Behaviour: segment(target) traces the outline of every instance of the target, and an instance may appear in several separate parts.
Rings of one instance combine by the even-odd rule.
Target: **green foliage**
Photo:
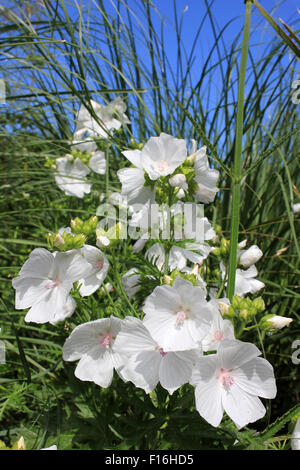
[[[193,388],[186,385],[171,396],[159,387],[149,395],[116,377],[108,390],[79,381],[74,376],[74,364],[63,363],[61,352],[65,340],[77,324],[111,315],[123,318],[127,315],[141,316],[141,303],[157,286],[165,282],[163,274],[141,255],[133,253],[131,240],[114,241],[105,252],[112,266],[105,281],[112,285],[112,291],[100,290],[84,300],[75,290],[73,295],[77,303],[75,313],[63,323],[55,326],[24,323],[24,311],[15,311],[12,281],[34,247],[41,246],[61,250],[80,247],[87,240],[96,242],[97,208],[109,193],[121,189],[115,172],[126,165],[120,151],[126,148],[140,148],[150,136],[163,131],[188,140],[195,138],[208,147],[211,164],[220,171],[219,193],[213,206],[207,205],[205,215],[214,222],[219,241],[214,253],[201,267],[214,278],[220,259],[227,260],[230,248],[228,239],[232,218],[231,171],[235,146],[238,64],[240,60],[240,34],[225,46],[222,35],[230,28],[230,22],[221,29],[213,28],[214,41],[203,58],[195,79],[192,67],[196,48],[204,36],[200,23],[192,50],[186,52],[179,23],[175,25],[178,51],[177,71],[173,71],[167,57],[163,25],[150,1],[142,0],[136,13],[137,21],[128,1],[118,2],[119,14],[110,12],[107,1],[100,0],[86,13],[73,1],[74,13],[70,14],[64,0],[56,10],[50,1],[26,14],[16,4],[6,12],[0,27],[1,51],[5,60],[1,66],[1,75],[9,84],[7,102],[9,106],[0,108],[1,154],[0,239],[1,257],[0,288],[2,299],[0,306],[0,340],[5,342],[7,363],[0,365],[0,446],[11,448],[23,435],[28,450],[56,445],[62,449],[242,449],[290,448],[290,425],[299,415],[299,389],[296,366],[291,363],[291,344],[299,335],[299,248],[297,240],[300,217],[291,211],[291,205],[299,200],[300,177],[297,106],[292,103],[290,91],[296,60],[286,61],[287,47],[276,39],[268,44],[262,43],[264,53],[258,59],[251,49],[258,40],[257,31],[250,47],[244,105],[242,166],[239,184],[241,190],[239,236],[259,245],[264,254],[258,265],[260,278],[266,285],[262,299],[234,299],[227,316],[234,318],[236,332],[243,340],[256,343],[273,366],[277,377],[278,395],[267,407],[265,419],[238,431],[226,417],[218,430],[204,422],[194,408]],[[126,100],[131,124],[111,136],[109,150],[102,140],[97,145],[108,154],[108,169],[105,176],[93,174],[93,191],[82,200],[64,195],[55,184],[52,170],[56,158],[69,152],[76,113],[82,102],[92,114],[90,99],[106,103],[119,94]],[[259,320],[264,312],[293,318],[292,326],[269,335],[260,329]],[[130,301],[121,285],[121,276],[134,266],[141,276],[139,293]],[[58,228],[71,226],[74,236],[65,233],[58,238]],[[189,185],[193,169],[184,166],[179,170],[186,175]],[[207,10],[204,21],[212,17],[213,9],[205,2]],[[140,43],[150,55],[141,58]],[[219,297],[224,291],[224,285],[219,285]],[[162,201],[167,197],[161,187]],[[89,156],[76,153],[83,160]]]

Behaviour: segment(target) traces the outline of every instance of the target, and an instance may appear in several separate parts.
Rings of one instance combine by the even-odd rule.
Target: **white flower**
[[[145,204],[148,200],[153,199],[153,192],[150,187],[144,186],[145,182],[144,173],[143,169],[139,167],[135,168],[125,168],[118,170],[117,175],[122,185],[122,196],[127,197],[128,202],[132,203],[132,204],[136,203]]]
[[[81,296],[88,296],[95,292],[99,288],[103,282],[106,276],[109,267],[109,263],[107,259],[101,251],[97,248],[93,246],[89,245],[84,245],[81,251],[83,258],[89,263],[91,268],[88,276],[79,280],[80,287],[79,292]]]
[[[56,159],[57,172],[55,175],[55,180],[60,189],[67,195],[74,196],[81,198],[86,194],[90,193],[91,189],[91,184],[87,183],[86,177],[90,172],[89,168],[77,157],[73,163],[73,158],[71,155],[67,155],[67,156]]]
[[[238,251],[237,256],[239,258],[239,262],[244,268],[248,268],[252,265],[256,263],[263,255],[263,252],[259,249],[257,245],[254,245],[249,248],[250,249]]]
[[[272,365],[265,359],[258,357],[261,353],[255,345],[238,341],[232,341],[224,340],[220,345],[217,354],[213,354],[199,357],[191,379],[192,385],[196,385],[195,391],[196,407],[201,416],[213,426],[217,427],[221,422],[224,410],[238,428],[242,427],[264,417],[266,410],[258,397],[271,398],[276,397],[276,387]]]
[[[138,253],[141,251],[142,251],[146,244],[148,239],[149,239],[149,236],[146,232],[140,239],[135,242],[132,248],[132,249],[134,253]]]
[[[234,294],[243,297],[248,293],[255,293],[263,288],[266,285],[260,281],[255,279],[258,273],[256,267],[253,265],[246,270],[237,269],[236,272],[235,289]],[[223,280],[225,276],[225,267],[223,263],[221,263],[220,266],[222,274]],[[224,283],[227,285],[227,282]]]
[[[136,150],[124,151],[123,154],[136,168],[127,168],[119,170],[117,174],[122,184],[122,194],[127,196],[129,202],[135,202],[144,203],[151,198],[152,191],[150,187],[145,187],[144,170],[148,174],[151,180],[156,180],[160,177],[172,174],[178,166],[182,164],[186,158],[187,153],[185,141],[164,133],[161,133],[159,137],[151,137],[144,146],[142,150]]]
[[[12,284],[16,291],[15,304],[15,309],[24,309],[31,307],[24,320],[28,322],[44,323],[49,322],[53,324],[63,320],[71,315],[75,309],[76,303],[69,294],[74,282],[78,281],[82,277],[88,275],[91,269],[89,263],[82,258],[79,250],[72,250],[65,252],[60,252],[51,253],[43,248],[37,248],[32,251],[29,258],[22,267],[18,277],[13,279]]]
[[[89,137],[87,138],[82,139],[81,136],[82,136],[82,132],[78,132],[80,133],[74,133],[72,142],[70,142],[70,149],[72,150],[76,150],[90,154],[94,153],[97,149],[97,145],[95,141]]]
[[[58,232],[59,235],[63,235],[64,233],[72,235],[74,238],[75,234],[73,234],[71,228],[69,227],[63,227],[59,229]]]
[[[169,175],[173,173],[177,167],[181,165],[185,160],[187,156],[186,144],[184,140],[175,138],[173,136],[163,133],[161,133],[159,137],[151,137],[147,142],[141,151],[133,151],[136,152],[140,152],[140,160],[143,168],[147,173],[151,180],[156,180],[160,177]]]
[[[294,450],[300,450],[300,418],[298,418],[294,429],[291,438],[291,449]]]
[[[140,280],[140,275],[136,273],[138,272],[136,268],[133,268],[123,275],[121,279],[122,285],[126,293],[130,300],[136,293],[137,293],[140,288],[139,282]]]
[[[172,246],[169,253],[168,266],[171,271],[176,269],[180,271],[184,272],[187,266],[187,262],[189,261],[193,263],[200,264],[208,255],[212,249],[208,244],[204,243],[200,244],[196,243],[186,243],[184,248],[176,245]],[[146,251],[145,256],[150,262],[154,263],[160,271],[164,271],[165,259],[165,250],[163,246],[157,243],[155,243]],[[190,250],[196,250],[201,252],[195,252]]]
[[[205,298],[206,293],[200,288],[185,280],[178,275],[172,286],[166,285],[156,287],[151,295],[146,298],[143,308],[145,315],[143,322],[156,342],[166,351],[179,351],[198,348],[209,330],[212,318],[211,308]]]
[[[300,213],[300,203],[296,203],[298,204],[293,204],[292,207],[292,211],[297,214],[298,213]]]
[[[108,133],[113,130],[117,130],[124,124],[131,123],[125,113],[127,107],[120,97],[118,97],[107,105],[102,105],[92,100],[90,101],[90,105],[97,117],[97,120],[93,117],[85,106],[81,104],[76,120],[76,126],[75,133],[77,136],[87,133],[91,136],[106,138],[110,135]]]
[[[271,323],[272,327],[276,329],[281,329],[284,327],[289,325],[293,320],[293,319],[287,317],[275,315],[274,316],[268,319],[267,321]]]
[[[71,150],[77,150],[91,155],[89,162],[89,166],[91,170],[98,174],[105,174],[106,168],[106,160],[104,151],[97,150],[97,145],[93,139],[92,141],[89,137],[85,139],[73,140],[71,143]],[[76,139],[78,138],[78,134],[75,133],[73,137]]]
[[[197,200],[206,203],[213,202],[216,194],[219,190],[216,186],[219,176],[219,171],[209,168],[208,160],[206,152],[206,146],[203,146],[197,151],[188,158],[194,162],[195,176],[195,180],[198,184],[198,186],[194,196]]]
[[[165,352],[161,346],[152,338],[149,332],[141,320],[133,317],[126,317],[123,323],[121,331],[118,335],[112,349],[123,356],[129,357],[125,361],[125,366],[121,369],[120,374],[123,380],[132,382],[138,387],[144,389],[145,393],[150,393],[156,386],[158,382],[171,394],[181,386],[189,381],[196,358],[201,354],[201,350],[193,351],[175,352]]]
[[[91,381],[102,387],[108,387],[112,381],[114,368],[118,371],[123,364],[123,359],[112,347],[115,340],[121,328],[122,320],[113,316],[109,318],[104,318],[82,324],[76,327],[66,341],[63,347],[63,359],[66,361],[75,361],[80,360],[75,370],[75,376],[83,381]]]
[[[43,448],[39,450],[57,450],[57,445],[53,445],[47,448]]]
[[[234,328],[230,320],[224,320],[219,312],[219,299],[214,299],[208,302],[212,308],[212,321],[211,325],[210,330],[207,336],[203,339],[202,344],[203,351],[213,351],[218,349],[222,341],[226,340],[235,340],[234,332]]]
[[[89,165],[92,171],[93,171],[98,174],[105,174],[106,170],[106,164],[105,153],[102,151],[95,151],[97,152],[93,153],[89,161]]]

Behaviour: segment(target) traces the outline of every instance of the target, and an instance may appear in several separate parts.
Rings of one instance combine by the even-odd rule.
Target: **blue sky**
[[[213,18],[213,22],[217,32],[221,29],[231,20],[230,27],[226,28],[222,38],[226,47],[231,45],[233,39],[243,27],[245,6],[243,0],[216,0],[210,1]],[[204,17],[206,11],[205,0],[175,0],[178,20],[183,18],[181,39],[185,49],[189,52],[198,29]],[[166,54],[172,70],[176,70],[177,60],[177,49],[175,29],[174,8],[174,0],[151,0],[159,13],[152,9],[152,17],[154,24],[158,31],[160,27],[160,17],[164,18],[164,29]],[[253,5],[252,10],[252,17],[250,49],[256,61],[263,55],[265,45],[273,41],[278,41],[277,35]],[[207,17],[193,55],[195,59],[192,71],[192,81],[197,82],[205,60],[214,43],[214,38],[210,22]],[[297,0],[276,1],[272,0],[259,0],[263,7],[277,20],[281,18],[292,26],[297,19]],[[93,13],[97,13],[97,0],[66,0],[69,15],[76,23],[78,16],[78,9],[75,4],[82,5],[86,11],[90,9]],[[217,71],[213,76],[215,91],[210,96],[211,101],[208,105],[213,108],[218,98],[217,90],[220,83],[220,75]],[[141,10],[142,0],[127,0],[129,6],[137,17],[142,18]],[[117,16],[116,8],[117,0],[103,0],[105,7],[113,17]],[[147,66],[151,66],[148,51],[140,45],[138,49],[139,56]],[[103,48],[103,58],[108,50],[101,40],[101,30],[99,30],[98,47]],[[97,88],[91,76],[88,85],[90,89]],[[121,12],[122,19],[127,22],[124,8]],[[15,2],[5,0],[2,4],[8,6]],[[105,62],[99,57],[100,67],[105,67]],[[288,52],[282,63],[289,61]],[[216,54],[211,60],[216,62]],[[88,16],[84,13],[85,23]],[[169,84],[172,89],[173,84],[171,80]],[[50,4],[55,5],[55,0]],[[64,60],[60,55],[59,60]],[[264,42],[264,46],[258,45]],[[99,97],[100,103],[103,98]],[[136,44],[140,44],[138,39]]]

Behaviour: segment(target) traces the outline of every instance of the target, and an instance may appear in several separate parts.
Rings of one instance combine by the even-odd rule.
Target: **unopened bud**
[[[240,311],[240,314],[239,314],[242,319],[247,320],[247,319],[249,315],[249,313],[247,309],[242,309],[244,310]]]
[[[164,282],[169,285],[171,285],[173,281],[172,277],[168,275],[164,275]]]
[[[60,234],[57,234],[54,239],[53,241],[53,245],[58,248],[65,244],[65,242],[63,238]]]
[[[275,315],[273,316],[267,320],[270,324],[271,322],[272,327],[276,329],[281,329],[284,327],[289,325],[293,320],[293,319],[286,317]]]
[[[173,187],[178,187],[184,189],[188,189],[188,184],[187,186],[186,178],[184,174],[175,174],[174,176],[169,179],[169,184]]]
[[[253,306],[257,311],[258,313],[262,313],[265,309],[265,303],[262,297],[257,297],[253,302]]]
[[[257,245],[252,245],[248,250],[242,251],[241,255],[240,256],[240,263],[244,268],[248,268],[252,265],[256,263],[263,255],[263,252],[259,249]]]
[[[222,301],[219,301],[218,303],[218,307],[220,312],[222,316],[227,315],[228,315],[230,307],[231,306],[226,303]]]

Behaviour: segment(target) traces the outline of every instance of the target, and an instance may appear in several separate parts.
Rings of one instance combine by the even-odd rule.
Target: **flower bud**
[[[186,180],[186,176],[183,174],[175,174],[174,176],[169,179],[169,184],[173,187],[178,187],[182,189],[188,189],[188,186]]]
[[[284,327],[289,325],[293,320],[293,319],[286,317],[275,315],[273,316],[267,320],[270,324],[271,322],[272,327],[276,329],[281,329]]]
[[[164,282],[169,285],[171,285],[173,281],[172,277],[168,275],[164,275]]]
[[[261,258],[263,254],[261,250],[259,249],[257,245],[253,245],[247,250],[241,252],[240,259],[240,264],[245,268],[249,268],[250,266],[254,264]]]
[[[240,305],[240,303],[242,300],[242,298],[236,295],[234,295],[232,299],[232,306],[234,310],[238,310]]]
[[[269,332],[273,332],[284,327],[289,325],[293,320],[289,318],[271,314],[268,314],[263,317],[260,322],[260,325],[262,329]]]
[[[56,234],[54,239],[53,241],[53,245],[57,248],[58,248],[65,244],[65,242],[63,238],[60,234]]]
[[[216,256],[220,256],[221,254],[220,248],[219,247],[215,247],[212,251],[212,253]]]
[[[265,303],[262,297],[257,297],[253,302],[253,306],[257,311],[258,313],[262,313],[265,309]]]
[[[248,309],[244,309],[242,310],[241,310],[239,314],[240,316],[243,320],[247,320],[249,316],[249,312]]]
[[[219,301],[218,303],[218,307],[220,312],[222,316],[227,315],[228,315],[230,307],[230,305],[222,301]]]
[[[80,233],[82,229],[83,223],[83,221],[78,217],[74,218],[76,219],[71,219],[70,223],[72,230],[76,233]]]

